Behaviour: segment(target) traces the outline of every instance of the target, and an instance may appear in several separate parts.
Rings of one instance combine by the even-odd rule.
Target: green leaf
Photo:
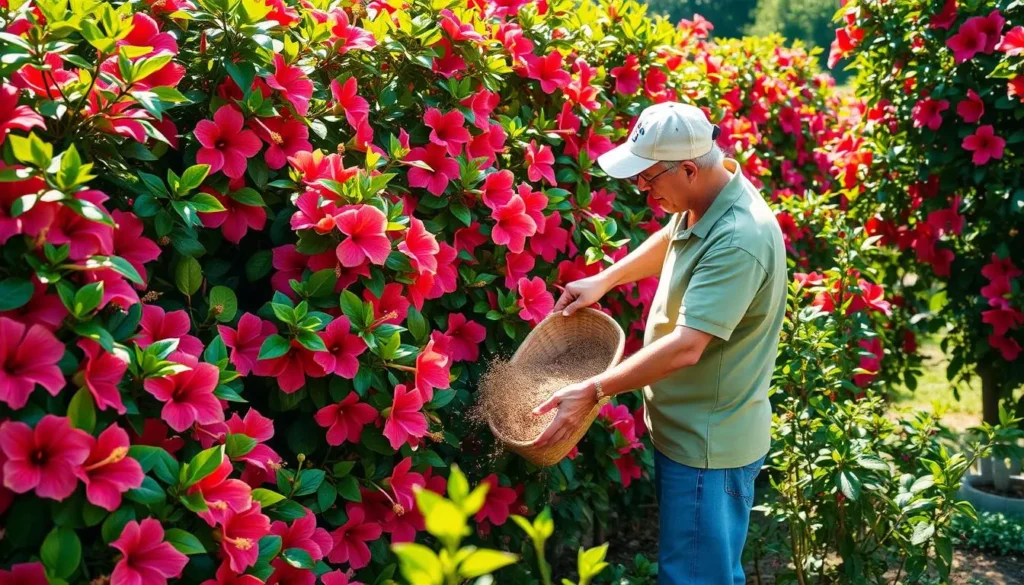
[[[337,491],[340,496],[346,500],[354,502],[361,502],[361,496],[357,479],[351,475],[347,475],[339,480],[337,484]]]
[[[179,260],[175,270],[175,284],[179,291],[188,296],[195,294],[199,289],[203,280],[201,267],[198,261],[189,255]]]
[[[196,493],[182,495],[180,498],[181,502],[185,505],[187,509],[198,514],[208,511],[209,508],[201,492],[194,492]]]
[[[248,187],[244,187],[235,192],[230,193],[230,197],[241,204],[250,206],[259,207],[265,206],[265,203],[261,195],[254,189]]]
[[[335,286],[337,282],[337,276],[333,269],[326,269],[315,272],[311,275],[306,286],[306,293],[310,298],[333,294]]]
[[[277,358],[287,354],[291,346],[290,342],[278,334],[273,334],[266,339],[262,345],[258,357],[260,360]]]
[[[104,281],[99,281],[83,286],[76,292],[71,309],[74,316],[79,318],[83,318],[96,309],[102,300],[104,289]]]
[[[246,265],[246,277],[249,282],[254,282],[269,274],[272,266],[272,252],[268,250],[261,250],[252,255]]]
[[[368,325],[364,322],[364,315],[363,302],[351,291],[347,289],[341,292],[340,301],[341,309],[357,332],[363,329]]]
[[[130,76],[125,78],[126,82],[131,83],[139,81],[158,71],[170,62],[173,58],[173,54],[161,53],[151,57],[142,57],[138,59],[132,64]]]
[[[334,505],[338,495],[337,489],[331,484],[327,482],[323,482],[317,490],[317,502],[321,512],[328,510]]]
[[[61,579],[68,579],[77,569],[80,563],[82,550],[80,540],[74,531],[65,527],[54,527],[45,539],[40,550],[40,556],[43,563],[51,575]]]
[[[269,170],[263,157],[258,156],[250,159],[249,158],[247,170],[249,175],[257,186],[261,189],[265,188],[269,175]]]
[[[258,562],[262,562],[269,563],[280,552],[282,545],[282,537],[275,535],[269,535],[261,538],[259,542],[259,553]]]
[[[281,557],[290,565],[299,569],[312,569],[315,565],[315,564],[310,555],[305,549],[299,548],[291,548],[283,551]]]
[[[84,218],[99,223],[115,228],[113,218],[108,214],[106,210],[87,200],[81,199],[66,198],[60,201],[62,204]]]
[[[880,471],[889,471],[889,465],[876,456],[862,455],[857,457],[856,462],[862,467],[866,469]]]
[[[468,496],[470,488],[466,477],[458,466],[453,465],[451,469],[450,475],[447,486],[449,497],[457,504],[462,505]]]
[[[184,195],[200,186],[209,173],[210,166],[205,164],[198,164],[190,167],[183,172],[179,185],[178,195]]]
[[[842,470],[836,477],[836,485],[848,499],[856,501],[859,496],[861,488],[861,481],[854,473],[848,470]]]
[[[452,502],[429,490],[418,490],[415,495],[417,504],[422,511],[425,519],[426,531],[443,541],[456,541],[462,537],[466,529],[466,521],[467,515],[457,506]]]
[[[459,202],[454,204],[449,208],[452,214],[465,226],[470,226],[472,222],[472,217],[468,208],[463,203]]]
[[[106,518],[101,527],[101,536],[104,543],[108,544],[120,537],[126,524],[136,518],[133,506],[129,505],[125,505],[115,511]]]
[[[129,490],[125,495],[128,499],[144,505],[152,505],[164,502],[166,498],[165,492],[153,478],[146,476],[143,480],[142,485],[138,488]]]
[[[165,540],[173,546],[179,552],[186,555],[201,554],[207,552],[197,537],[184,530],[176,528],[171,528],[166,530],[165,535]]]
[[[486,549],[477,549],[467,556],[459,566],[459,575],[466,579],[470,579],[492,573],[497,570],[514,563],[518,560],[518,556],[511,553],[501,551]]]
[[[220,466],[223,461],[224,455],[224,445],[219,445],[202,451],[192,458],[192,460],[186,465],[184,487],[188,488],[197,483],[212,473]]]
[[[263,488],[257,488],[251,491],[253,500],[260,502],[263,509],[265,509],[285,499],[285,496],[275,491]]]
[[[302,496],[311,494],[317,491],[324,479],[325,475],[325,471],[321,469],[308,469],[302,471],[299,475],[298,489],[294,493],[295,496]]]
[[[13,310],[22,307],[30,301],[34,292],[33,284],[27,279],[17,277],[13,277],[0,281],[0,312]]]
[[[311,351],[318,352],[322,352],[327,350],[325,343],[320,336],[313,332],[301,329],[296,332],[296,337],[300,344]]]
[[[929,522],[922,522],[915,526],[911,539],[911,544],[915,545],[919,545],[929,540],[935,532],[935,526]]]
[[[237,312],[237,299],[235,293],[230,289],[224,286],[215,286],[210,291],[210,312],[214,315],[216,320],[223,323],[231,322],[234,318]]]
[[[67,414],[69,421],[73,427],[83,430],[91,435],[96,425],[96,411],[94,402],[90,390],[85,387],[81,387],[74,395],[69,404]]]
[[[429,548],[419,543],[399,543],[392,545],[392,549],[398,558],[401,573],[409,583],[420,585],[438,585],[444,582],[444,575],[442,565],[436,554]]]
[[[169,485],[177,485],[180,467],[176,459],[161,447],[142,445],[134,445],[129,448],[129,456],[138,461],[144,473],[152,472],[159,479]]]
[[[225,440],[226,452],[229,458],[236,459],[250,453],[258,444],[257,440],[244,434],[238,433],[228,433]]]
[[[199,193],[192,196],[189,200],[190,203],[197,213],[211,213],[225,211],[226,209],[218,199],[207,193]]]

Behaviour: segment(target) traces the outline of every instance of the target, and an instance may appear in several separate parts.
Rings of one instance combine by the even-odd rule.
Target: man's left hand
[[[593,383],[589,381],[569,385],[557,392],[533,411],[534,416],[543,414],[553,409],[558,408],[557,414],[547,428],[533,443],[540,448],[555,444],[569,436],[576,427],[584,420],[596,403],[595,389]]]

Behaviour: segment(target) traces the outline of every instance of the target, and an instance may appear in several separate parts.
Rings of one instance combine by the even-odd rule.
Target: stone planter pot
[[[1024,516],[1024,499],[1009,497],[983,491],[977,486],[992,485],[992,482],[979,475],[965,475],[959,491],[959,497],[970,502],[978,512],[1000,513],[1010,515]],[[1009,483],[1019,489],[1024,488],[1024,476],[1017,475],[1009,478]]]

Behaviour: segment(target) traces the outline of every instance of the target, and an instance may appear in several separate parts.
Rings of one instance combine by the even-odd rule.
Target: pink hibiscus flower
[[[1003,157],[1006,140],[994,134],[994,129],[992,125],[984,125],[979,127],[975,133],[964,138],[961,146],[966,150],[973,152],[972,162],[977,166],[981,166],[987,163],[992,159],[1000,159]]]
[[[4,570],[0,570],[0,584],[7,585],[48,585],[49,581],[47,578],[44,566],[38,562],[24,563],[12,565],[10,571]]]
[[[64,378],[58,365],[64,353],[64,346],[47,328],[41,325],[28,326],[7,317],[0,317],[0,401],[5,402],[11,409],[19,409],[23,407],[37,384],[45,388],[52,396],[56,396],[64,386]]]
[[[117,227],[113,234],[113,250],[115,254],[125,259],[134,267],[141,277],[144,283],[149,282],[145,264],[151,262],[159,257],[161,251],[155,242],[143,236],[143,223],[134,213],[115,210],[110,213]],[[141,290],[144,286],[136,285]]]
[[[429,136],[429,142],[446,148],[448,153],[454,158],[461,154],[464,145],[470,141],[471,136],[469,130],[464,127],[465,119],[462,113],[457,110],[444,113],[433,107],[427,109],[423,119],[424,124],[431,129]]]
[[[563,69],[563,59],[560,52],[555,50],[542,57],[538,57],[532,54],[527,55],[524,59],[526,63],[527,77],[539,81],[543,92],[551,95],[556,89],[565,89],[571,81],[571,75]]]
[[[395,466],[389,479],[389,483],[397,504],[401,509],[397,511],[403,514],[415,509],[415,488],[425,486],[426,482],[422,474],[411,471],[412,465],[412,457],[407,457]]]
[[[507,246],[512,253],[521,253],[524,249],[526,237],[533,236],[537,229],[536,223],[526,212],[525,202],[517,195],[513,195],[507,204],[494,210],[491,215],[496,223],[491,232],[491,237],[495,244]]]
[[[79,371],[85,385],[89,390],[97,407],[101,410],[112,408],[119,414],[125,414],[126,408],[123,403],[118,386],[129,364],[117,354],[109,353],[93,340],[85,338],[80,338],[77,345],[85,354],[85,358]]]
[[[1008,56],[1019,56],[1024,55],[1024,26],[1015,26],[1004,35],[996,50],[1003,52]]]
[[[516,501],[517,497],[514,489],[499,485],[497,475],[491,474],[483,479],[480,483],[487,484],[489,488],[486,494],[484,506],[478,511],[474,518],[478,522],[487,521],[496,526],[504,525],[510,514],[510,506]]]
[[[988,340],[991,347],[999,352],[1006,361],[1011,362],[1015,362],[1020,355],[1022,350],[1021,346],[1016,340],[1006,337],[999,336],[994,334],[989,336]]]
[[[159,521],[153,518],[144,518],[141,523],[131,520],[125,525],[119,538],[110,544],[123,554],[123,558],[116,564],[111,577],[111,585],[166,585],[168,578],[179,578],[189,558],[175,549],[170,543],[164,542],[165,535],[164,530]]]
[[[543,179],[552,185],[556,184],[555,176],[553,168],[554,160],[554,155],[550,146],[544,145],[537,146],[536,140],[531,140],[526,151],[526,160],[528,167],[528,177],[530,181],[537,182]]]
[[[439,243],[439,250],[435,258],[437,265],[437,271],[433,278],[433,285],[430,292],[427,294],[427,298],[434,299],[453,292],[457,289],[458,274],[457,269],[457,257],[458,253],[455,248],[444,242]]]
[[[47,234],[47,242],[56,246],[70,244],[70,260],[83,260],[90,256],[98,254],[109,255],[113,250],[113,230],[110,226],[84,217],[67,206],[62,205],[58,210]],[[98,207],[103,207],[103,203],[108,199],[107,195],[95,190],[76,192],[75,198],[83,201],[87,201]]]
[[[252,122],[257,135],[269,146],[264,155],[269,169],[279,169],[285,166],[288,157],[304,151],[309,151],[313,148],[308,139],[309,133],[307,126],[300,121],[284,117],[263,118],[254,118]]]
[[[198,213],[205,227],[214,228],[220,227],[223,235],[226,240],[235,244],[239,243],[249,229],[256,231],[262,230],[266,222],[266,211],[260,205],[248,205],[241,202],[232,197],[226,196],[210,188],[204,187],[200,191],[210,194],[221,203],[225,210],[208,213]]]
[[[169,357],[170,361],[189,366],[190,370],[169,376],[144,380],[143,388],[164,405],[160,416],[174,431],[183,432],[195,423],[206,425],[224,422],[224,413],[219,401],[213,393],[219,381],[219,369],[210,363],[200,363],[196,357],[182,352],[175,352]]]
[[[72,428],[68,419],[47,414],[32,428],[23,422],[7,421],[0,425],[0,446],[7,460],[3,465],[3,479],[5,487],[16,493],[22,494],[34,490],[38,497],[62,501],[74,492],[78,482],[76,472],[89,455],[93,438],[83,431]]]
[[[115,423],[103,431],[92,446],[91,452],[80,468],[76,469],[76,475],[86,484],[86,494],[89,502],[109,511],[114,511],[120,506],[123,492],[142,486],[144,475],[139,462],[128,456],[129,440],[127,433]]]
[[[251,575],[238,574],[232,570],[228,561],[224,561],[218,568],[214,579],[205,580],[201,585],[264,585],[264,582],[256,577]]]
[[[610,69],[609,75],[616,80],[615,89],[617,93],[624,95],[634,95],[639,89],[641,81],[639,61],[637,56],[633,54],[628,54],[623,65]]]
[[[261,504],[257,501],[253,501],[250,507],[241,512],[236,512],[229,507],[225,511],[221,529],[222,540],[222,550],[227,555],[231,569],[236,572],[241,573],[247,568],[255,564],[258,558],[259,550],[258,542],[264,536],[268,535],[270,530],[270,519],[261,513]]]
[[[403,286],[399,283],[390,283],[385,286],[379,299],[368,289],[364,290],[363,297],[365,301],[370,303],[374,312],[374,319],[382,323],[401,324],[407,317],[411,301],[403,293]]]
[[[494,210],[507,204],[515,193],[513,189],[515,178],[511,171],[505,170],[501,170],[496,172],[488,174],[485,179],[482,188],[481,200],[491,209]]]
[[[992,326],[995,335],[1000,336],[1005,336],[1012,329],[1016,329],[1024,324],[1024,313],[1011,307],[987,310],[982,313],[982,321]]]
[[[460,171],[458,160],[449,157],[446,147],[434,143],[421,147],[412,148],[405,158],[406,162],[420,161],[429,166],[430,170],[412,165],[408,172],[408,179],[410,187],[418,187],[425,188],[431,193],[439,196],[444,192],[451,180],[458,178]]]
[[[268,86],[279,91],[282,97],[293,106],[298,114],[303,116],[307,114],[314,87],[312,81],[308,79],[300,67],[286,63],[284,57],[281,53],[275,53],[274,58],[274,64],[275,72],[265,79]]]
[[[25,105],[19,106],[18,102],[20,90],[12,85],[0,84],[0,146],[4,142],[8,134],[13,130],[28,132],[33,128],[45,128],[45,123],[41,115],[36,112],[29,106]]]
[[[408,392],[405,385],[400,384],[395,386],[393,402],[384,426],[383,435],[388,438],[392,448],[397,450],[411,439],[417,439],[427,434],[428,426],[425,416],[421,411],[424,401],[421,392],[415,388]]]
[[[353,129],[357,128],[361,122],[367,119],[369,112],[369,105],[366,99],[358,95],[357,77],[349,77],[342,85],[336,79],[331,82],[330,87],[335,106],[344,112],[347,121]]]
[[[241,375],[245,376],[252,372],[257,362],[259,351],[266,338],[273,334],[277,333],[277,327],[271,322],[250,313],[245,313],[239,320],[237,330],[224,325],[218,325],[218,330],[223,341],[227,347],[231,349],[230,360]]]
[[[248,159],[257,154],[262,146],[259,137],[250,130],[243,130],[244,120],[242,114],[230,106],[225,105],[218,109],[213,120],[200,120],[195,129],[195,136],[202,146],[196,154],[196,159],[199,164],[209,164],[211,173],[223,170],[226,176],[237,179],[244,175]]]
[[[241,480],[228,477],[234,470],[231,461],[224,458],[216,469],[197,483],[188,489],[189,494],[200,494],[202,498],[207,504],[208,510],[198,514],[211,526],[225,522],[229,512],[243,512],[249,509],[253,503],[250,487]]]
[[[348,15],[342,8],[336,8],[330,12],[331,34],[331,40],[339,56],[353,50],[369,50],[376,46],[376,39],[372,33],[364,29],[351,25]]]
[[[429,402],[433,397],[433,390],[449,388],[449,384],[451,361],[446,347],[439,347],[432,338],[426,345],[416,359],[415,385],[423,394],[425,401]]]
[[[566,250],[570,242],[570,238],[568,230],[560,226],[562,218],[560,213],[555,212],[539,221],[537,233],[530,240],[530,248],[532,252],[540,256],[547,262],[554,262],[558,253]]]
[[[369,205],[362,205],[346,210],[337,216],[336,220],[339,230],[348,237],[336,247],[336,256],[344,267],[355,267],[367,260],[374,264],[383,265],[391,250],[391,244],[385,233],[388,218],[378,209]]]
[[[315,562],[325,558],[334,546],[333,538],[325,529],[317,527],[317,518],[310,510],[306,509],[306,513],[303,517],[296,519],[290,526],[281,521],[276,521],[271,525],[270,533],[282,537],[282,550],[297,548],[307,551]]]
[[[267,371],[266,375],[277,378],[277,382],[281,390],[286,393],[293,393],[302,388],[305,383],[307,375],[314,378],[323,377],[327,375],[324,369],[315,359],[315,352],[309,350],[293,339],[289,350],[285,355],[275,358],[258,362],[257,370],[262,371]],[[261,369],[266,361],[266,370]]]
[[[914,107],[912,113],[914,121],[914,127],[919,128],[926,127],[931,130],[938,130],[942,123],[942,118],[941,114],[949,108],[949,102],[946,100],[935,100],[930,98],[926,98],[918,102]]]
[[[326,435],[328,445],[337,446],[347,441],[358,445],[363,427],[377,419],[378,411],[371,405],[359,402],[358,394],[352,392],[339,403],[326,406],[318,411],[315,416],[316,421],[321,427],[328,428]]]
[[[962,118],[965,123],[973,124],[978,122],[985,112],[984,103],[974,89],[969,89],[967,99],[960,101],[957,107],[957,114]]]
[[[549,314],[554,306],[554,298],[547,290],[547,285],[541,277],[537,276],[531,279],[521,278],[518,283],[519,299],[517,303],[521,308],[519,315],[523,320],[537,323]]]
[[[413,269],[420,273],[425,272],[431,274],[436,274],[438,265],[436,255],[439,251],[439,246],[435,236],[426,230],[422,221],[416,218],[412,218],[404,240],[398,244],[398,250],[409,257]]]
[[[231,417],[225,424],[228,432],[236,434],[243,434],[258,441],[257,445],[247,454],[232,459],[238,461],[244,461],[249,465],[253,466],[265,471],[273,469],[281,460],[280,456],[266,444],[274,435],[274,426],[272,420],[262,415],[254,409],[250,408],[244,418],[240,418],[237,413],[233,413]]]
[[[379,539],[383,531],[379,523],[367,521],[365,511],[362,505],[350,502],[346,506],[348,521],[341,527],[332,533],[334,547],[327,557],[329,561],[336,564],[347,563],[354,569],[361,569],[369,564],[371,556],[369,548],[366,543]]]
[[[199,356],[204,350],[201,340],[188,334],[191,324],[188,314],[183,310],[172,311],[167,313],[160,306],[147,304],[143,308],[140,323],[141,330],[134,340],[140,348],[145,349],[155,342],[170,339],[179,339],[177,350],[193,356]]]
[[[536,257],[534,253],[527,251],[519,254],[511,253],[506,254],[506,268],[505,287],[511,289],[515,287],[521,277],[525,276],[534,269],[536,262]]]
[[[50,204],[39,202],[27,211],[16,217],[13,216],[12,207],[17,200],[25,195],[35,194],[46,187],[45,183],[40,177],[32,177],[25,180],[5,182],[0,183],[0,244],[4,244],[12,237],[16,235],[36,236],[51,225],[59,208],[57,204]],[[0,169],[7,169],[7,165],[0,162]],[[24,168],[19,166],[13,166],[14,169]]]
[[[358,356],[367,349],[366,343],[358,336],[351,333],[351,326],[347,316],[340,316],[332,321],[319,335],[327,347],[327,351],[314,353],[314,360],[329,374],[334,374],[349,379],[354,379],[359,369]]]
[[[480,344],[486,339],[486,329],[478,323],[467,319],[463,313],[451,313],[448,318],[448,326],[445,334],[450,338],[449,345],[449,352],[453,361],[463,361],[474,362],[479,358]]]

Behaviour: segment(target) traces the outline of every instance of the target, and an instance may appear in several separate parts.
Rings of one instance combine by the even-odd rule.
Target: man
[[[537,443],[552,444],[567,434],[599,399],[643,387],[645,418],[655,449],[655,476],[660,518],[659,585],[745,583],[741,560],[753,499],[753,485],[769,449],[771,416],[768,394],[786,304],[787,276],[783,236],[774,214],[734,160],[726,158],[714,142],[719,131],[697,107],[671,102],[645,108],[626,142],[597,159],[603,170],[613,178],[635,177],[640,191],[649,193],[672,216],[667,225],[624,258],[599,274],[568,284],[554,309],[568,315],[595,302],[614,287],[652,276],[661,275],[645,330],[644,348],[615,367],[587,381],[564,388],[535,410],[536,415],[558,407],[557,415]]]

